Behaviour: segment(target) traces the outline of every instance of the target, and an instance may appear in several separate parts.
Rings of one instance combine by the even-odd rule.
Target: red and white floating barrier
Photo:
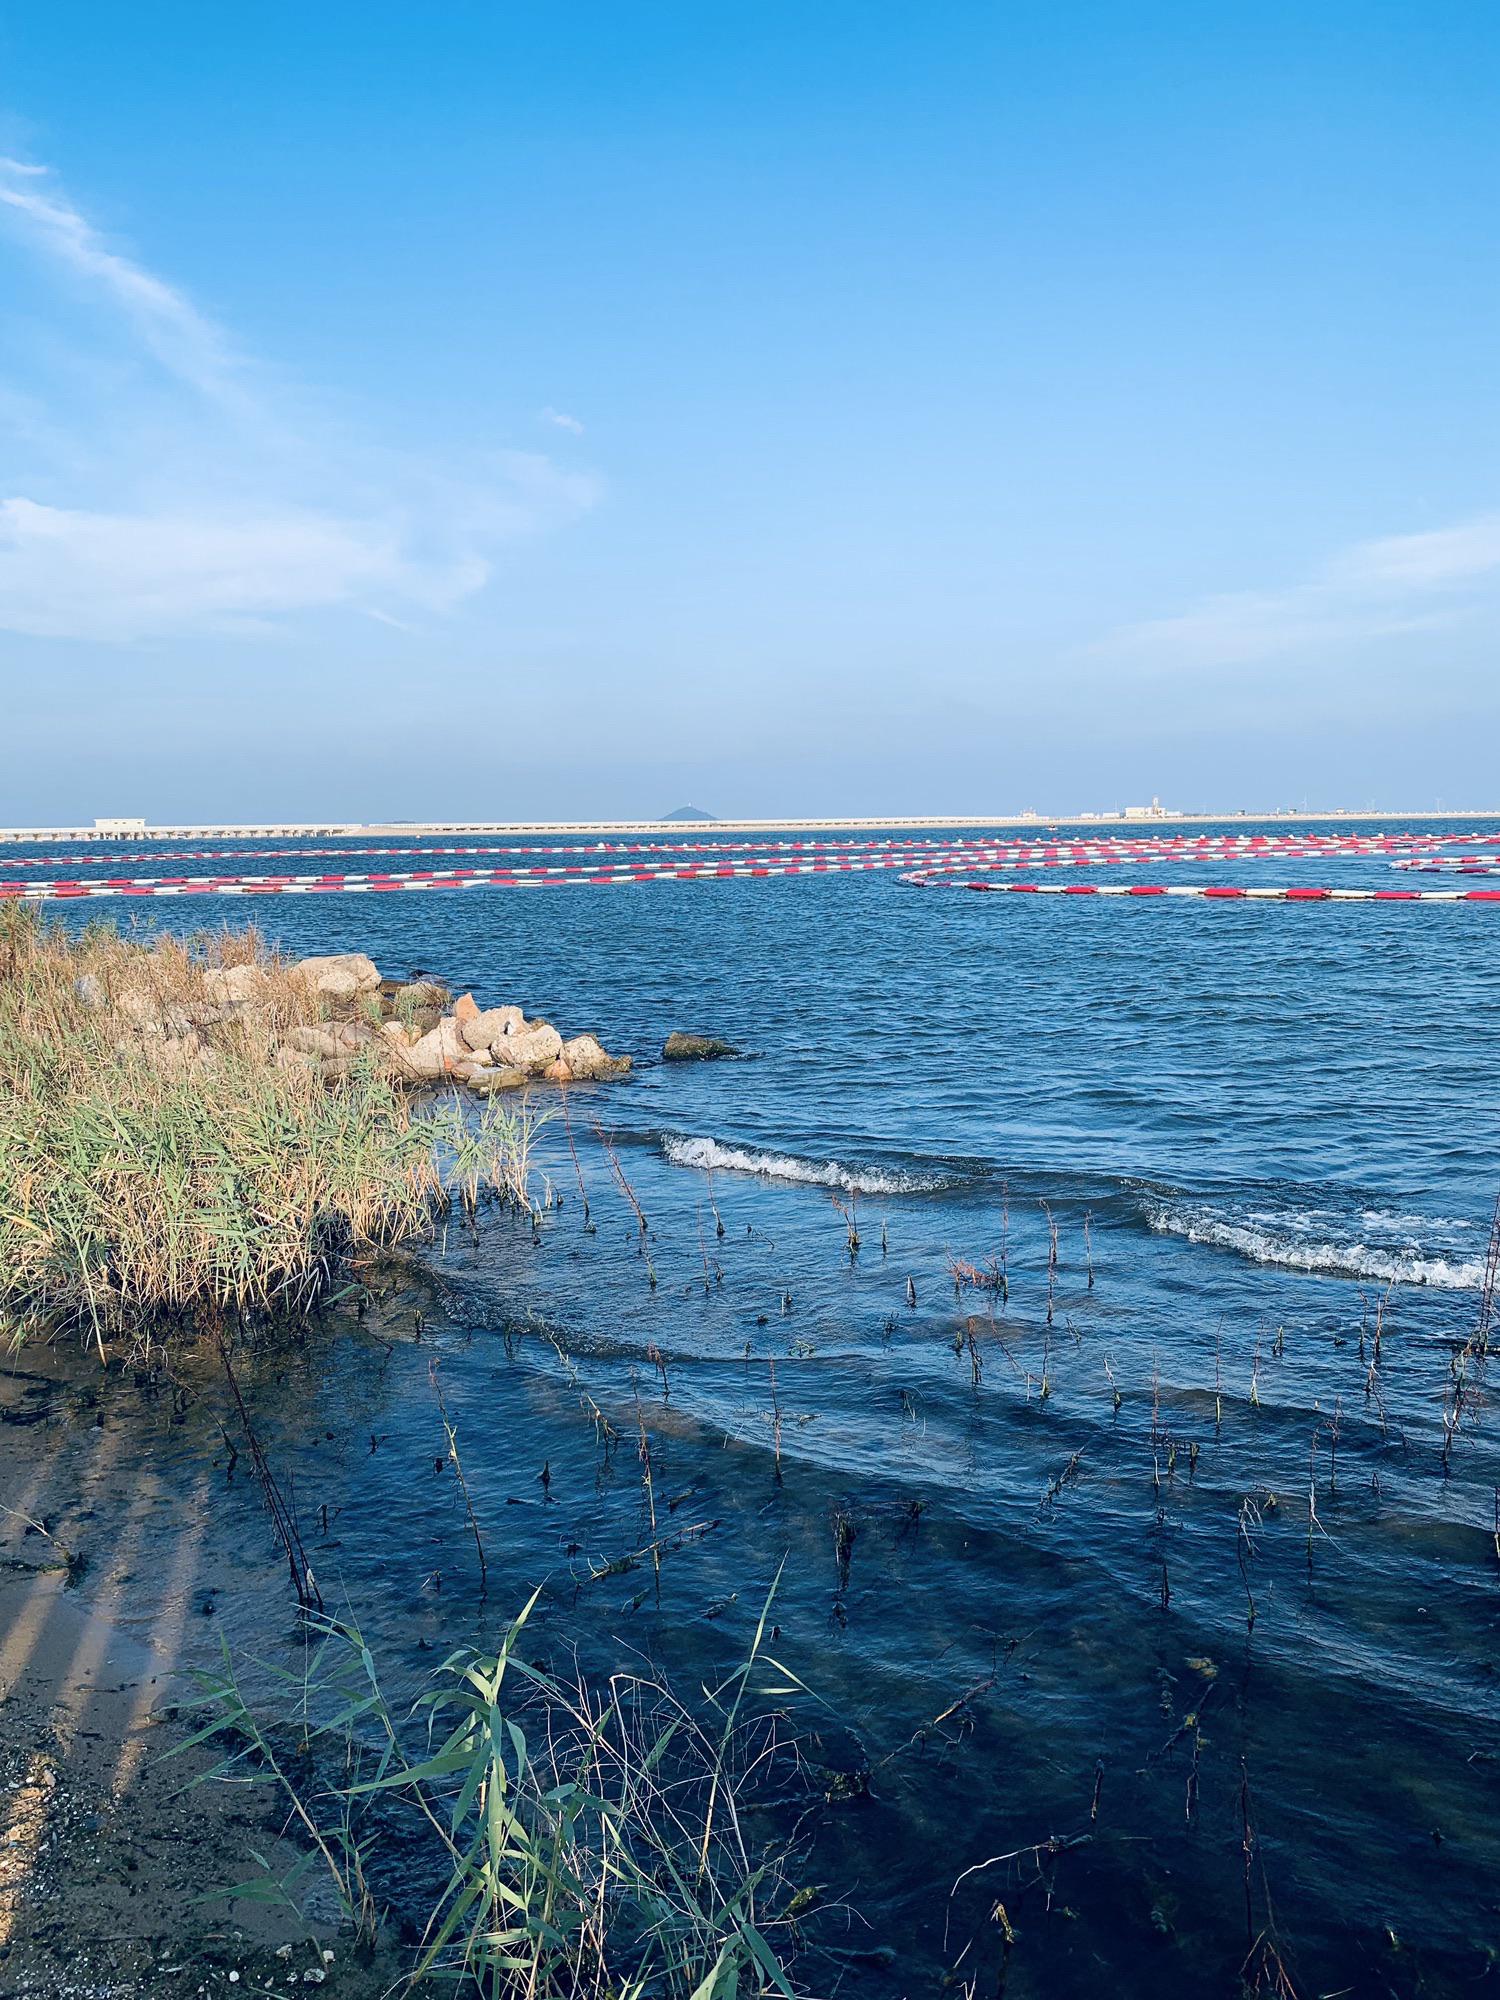
[[[907,864],[884,856],[855,860],[750,861],[731,864],[623,867],[619,864],[533,869],[468,869],[377,875],[221,876],[0,883],[0,900],[27,902],[153,897],[373,894],[447,889],[621,886],[664,881],[708,881],[865,872]],[[1283,885],[1118,883],[1112,882],[999,881],[984,875],[963,876],[946,868],[904,872],[900,878],[905,885],[1024,895],[1187,898],[1285,902],[1425,902],[1500,901],[1500,889],[1420,890]]]
[[[1396,868],[1418,872],[1444,874],[1500,874],[1500,854],[1475,854],[1471,855],[1417,859],[1398,859],[1391,864]]]
[[[751,860],[729,864],[689,863],[676,867],[608,863],[504,869],[464,869],[364,875],[356,874],[115,878],[100,880],[72,879],[47,882],[0,882],[0,900],[31,902],[57,900],[163,896],[369,893],[485,887],[526,888],[623,885],[643,882],[754,879],[909,868],[910,855],[846,860],[818,858],[798,861]]]
[[[914,886],[948,886],[1023,894],[1155,895],[1276,901],[1493,900],[1500,892],[1132,884],[1007,882],[984,879],[997,873],[1255,860],[1394,860],[1397,866],[1485,874],[1500,856],[1470,852],[1474,841],[1494,841],[1494,834],[1322,834],[1299,832],[1282,834],[1147,834],[1073,839],[986,836],[718,842],[595,843],[542,846],[195,850],[156,854],[152,859],[231,859],[241,865],[271,858],[479,855],[494,859],[494,866],[360,873],[242,873],[132,876],[87,874],[0,881],[0,900],[27,902],[106,898],[211,895],[229,896],[376,893],[484,887],[525,888],[761,878],[897,870]],[[15,858],[14,866],[101,868],[140,856],[90,855]]]
[[[1066,860],[1079,864],[1140,858],[1171,860],[1404,856],[1403,865],[1421,865],[1424,857],[1441,857],[1441,849],[1494,839],[1494,834],[1370,835],[1296,833],[1106,836],[1072,839],[1009,836],[911,837],[832,841],[794,840],[475,845],[237,848],[75,853],[8,857],[12,868],[105,867],[135,862],[228,861],[479,857],[520,863],[531,859],[598,855],[679,857],[695,855],[833,857],[873,854],[935,859],[949,854],[972,862],[991,858],[1043,863]],[[1460,854],[1450,857],[1456,866],[1468,857]]]
[[[1211,884],[1168,885],[1156,884],[1017,882],[992,880],[981,877],[966,878],[924,871],[905,874],[899,878],[904,885],[927,888],[936,887],[998,894],[1122,898],[1175,898],[1285,902],[1500,902],[1500,889],[1432,890],[1328,887],[1324,886]]]

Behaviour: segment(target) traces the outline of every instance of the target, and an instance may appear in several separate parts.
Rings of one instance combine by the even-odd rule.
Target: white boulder
[[[337,1000],[353,999],[364,993],[378,990],[381,983],[379,971],[372,960],[364,954],[354,953],[311,957],[298,961],[288,968],[290,975],[308,986],[312,992]]]
[[[554,1027],[544,1022],[528,1023],[491,1043],[491,1053],[498,1065],[538,1073],[543,1072],[562,1052],[562,1037]]]
[[[625,1074],[631,1067],[630,1057],[611,1057],[593,1035],[581,1034],[563,1043],[561,1057],[574,1080],[589,1081],[612,1079]]]
[[[416,1042],[405,1048],[392,1044],[398,1062],[406,1074],[420,1080],[436,1080],[457,1072],[461,1064],[472,1064],[473,1055],[452,1018],[446,1018]]]
[[[462,1032],[466,1041],[471,1048],[478,1050],[491,1050],[495,1043],[525,1029],[524,1011],[518,1006],[500,1006],[475,1013],[461,1023]]]
[[[202,975],[203,992],[209,1001],[224,1006],[241,1006],[261,998],[267,985],[267,975],[263,967],[253,962],[223,967],[208,967]]]

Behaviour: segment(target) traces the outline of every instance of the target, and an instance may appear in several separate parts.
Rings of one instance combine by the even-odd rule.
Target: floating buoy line
[[[1495,834],[1297,834],[1187,834],[1091,837],[1086,839],[991,837],[643,843],[576,843],[553,845],[220,849],[14,857],[15,868],[118,867],[121,862],[227,860],[242,864],[292,857],[306,861],[353,858],[480,856],[496,864],[384,872],[250,873],[139,876],[84,874],[0,881],[0,900],[23,902],[153,897],[373,894],[445,889],[625,886],[650,882],[735,880],[896,870],[907,886],[960,888],[993,892],[1278,901],[1500,901],[1500,890],[1401,889],[993,880],[997,874],[1137,865],[1259,861],[1382,860],[1396,867],[1452,874],[1500,874],[1500,854],[1472,852],[1472,842],[1494,842]]]
[[[904,885],[925,888],[935,887],[992,893],[1030,895],[1237,900],[1265,902],[1500,902],[1500,889],[1424,890],[1285,885],[1193,884],[1188,885],[990,881],[981,877],[960,877],[944,873],[912,872],[899,878]]]
[[[1229,834],[1102,836],[1081,839],[959,836],[943,839],[892,836],[861,840],[782,840],[693,842],[446,845],[393,845],[207,848],[72,853],[7,857],[13,868],[99,867],[144,862],[375,859],[398,857],[479,857],[520,862],[534,857],[748,855],[775,857],[906,855],[1089,861],[1148,856],[1165,859],[1304,857],[1335,855],[1402,856],[1402,865],[1419,866],[1430,858],[1457,865],[1467,859],[1500,861],[1500,855],[1444,857],[1442,850],[1495,839],[1495,834],[1470,832],[1449,834]]]

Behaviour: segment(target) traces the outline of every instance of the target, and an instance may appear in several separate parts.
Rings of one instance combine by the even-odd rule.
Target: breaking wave
[[[1234,1251],[1254,1262],[1318,1274],[1459,1291],[1477,1289],[1483,1281],[1483,1263],[1423,1253],[1415,1243],[1389,1244],[1335,1241],[1306,1226],[1313,1218],[1254,1216],[1236,1218],[1201,1207],[1161,1204],[1147,1206],[1147,1219],[1152,1230],[1181,1237],[1190,1242]]]
[[[933,1192],[955,1184],[958,1176],[931,1171],[847,1165],[835,1159],[820,1161],[782,1153],[730,1146],[704,1136],[665,1135],[660,1143],[667,1159],[678,1166],[755,1175],[762,1178],[825,1187],[852,1194],[889,1195]]]

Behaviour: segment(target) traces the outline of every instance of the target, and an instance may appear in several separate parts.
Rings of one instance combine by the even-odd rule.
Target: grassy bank
[[[21,908],[0,909],[0,1338],[18,1339],[41,1328],[80,1327],[101,1343],[108,1334],[143,1336],[301,1312],[339,1289],[360,1252],[424,1232],[459,1189],[470,1202],[487,1186],[524,1197],[524,1114],[492,1104],[467,1121],[455,1108],[418,1111],[376,1046],[366,1046],[335,1081],[294,1052],[295,1031],[322,1023],[339,1010],[250,932],[144,942],[93,926],[76,937]]]

